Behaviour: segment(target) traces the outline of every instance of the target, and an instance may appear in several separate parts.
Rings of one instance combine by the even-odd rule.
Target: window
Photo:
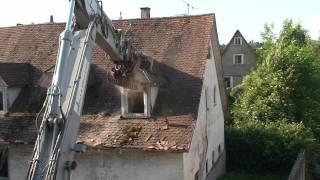
[[[129,91],[127,96],[128,100],[128,113],[144,113],[144,94],[143,92],[133,91]]]
[[[237,45],[241,45],[242,43],[242,38],[240,37],[235,37],[234,40],[234,44]]]
[[[218,150],[219,155],[221,152],[221,145],[219,143]]]
[[[206,174],[208,174],[210,170],[209,168],[208,161],[207,159],[206,162]]]
[[[0,91],[0,111],[3,111],[4,110],[3,97],[3,93],[4,92]]]
[[[243,76],[233,76],[233,86],[235,86],[241,83],[242,82]]]
[[[121,112],[122,116],[127,118],[146,117],[150,116],[150,100],[149,93],[146,91],[140,91],[132,90],[121,88]]]
[[[214,166],[215,162],[215,154],[213,150],[212,155],[212,166]]]
[[[7,149],[3,149],[1,150],[0,148],[0,179],[5,177],[9,177],[8,166],[8,149],[6,148]]]
[[[227,76],[225,77],[224,78],[225,84],[227,88],[233,87],[233,80],[232,76]]]
[[[217,103],[216,102],[216,85],[214,85],[213,92],[213,99],[214,107]]]
[[[233,64],[244,64],[244,55],[242,54],[235,54],[233,57]]]
[[[206,108],[205,106],[207,112],[208,110],[209,112],[209,108],[208,95],[208,87],[205,87],[205,104]]]

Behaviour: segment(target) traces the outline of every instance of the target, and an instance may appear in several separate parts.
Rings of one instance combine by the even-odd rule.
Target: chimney
[[[50,15],[50,23],[54,23],[53,15]]]
[[[150,17],[150,8],[148,7],[144,7],[140,8],[141,10],[141,19],[149,19]]]

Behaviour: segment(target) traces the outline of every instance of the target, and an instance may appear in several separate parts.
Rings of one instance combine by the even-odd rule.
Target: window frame
[[[126,118],[145,118],[150,117],[150,105],[151,107],[150,93],[147,91],[139,91],[137,92],[142,92],[143,94],[144,109],[144,113],[136,113],[128,112],[129,107],[128,106],[128,95],[129,91],[134,91],[136,90],[131,90],[121,87],[121,115]]]
[[[231,87],[230,88],[234,87],[233,86],[233,76],[224,76],[224,81],[225,83],[225,78],[229,78],[230,80],[230,86],[228,87],[227,85],[227,88]]]
[[[234,45],[242,45],[242,37],[235,37],[234,40]],[[239,41],[239,43],[236,42]]]
[[[233,64],[236,65],[240,65],[244,64],[244,54],[233,54]],[[236,63],[236,57],[237,57],[240,56],[241,58],[241,63]]]

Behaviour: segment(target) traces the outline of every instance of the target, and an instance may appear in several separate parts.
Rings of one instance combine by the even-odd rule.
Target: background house
[[[233,87],[241,83],[242,79],[250,72],[252,68],[256,66],[257,60],[257,58],[255,52],[242,35],[239,30],[237,30],[227,45],[223,50],[222,55],[222,63],[224,75],[225,82],[227,87]]]
[[[79,166],[73,173],[73,178],[78,180],[97,179],[104,179],[117,180],[122,179],[157,180],[168,179],[173,180],[177,179],[194,180],[214,179],[225,172],[224,123],[224,113],[226,105],[220,53],[214,14],[192,16],[159,18],[152,18],[145,16],[141,19],[119,20],[113,21],[114,27],[126,29],[131,24],[130,35],[137,50],[154,60],[152,71],[154,72],[156,81],[144,90],[133,91],[113,85],[108,79],[108,73],[113,65],[108,56],[102,50],[97,47],[94,52],[80,129],[79,143],[83,143],[89,146],[88,152],[75,156]],[[13,179],[24,179],[26,174],[36,135],[36,128],[35,113],[39,111],[51,78],[55,63],[58,45],[59,35],[65,24],[53,23],[44,24],[28,25],[0,28],[0,42],[7,42],[0,45],[0,66],[15,63],[28,64],[27,78],[29,83],[23,84],[4,116],[0,118],[0,141],[1,147],[8,148],[5,159],[9,177]],[[1,76],[6,83],[6,78],[0,72]]]

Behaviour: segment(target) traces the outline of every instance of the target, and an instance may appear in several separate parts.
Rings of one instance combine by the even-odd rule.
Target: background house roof
[[[239,30],[236,30],[236,31],[232,37],[229,42],[226,46],[226,47],[223,48],[221,55],[223,56],[227,51],[230,45],[234,43],[234,38],[237,37],[241,37],[242,39],[242,44],[240,45],[244,46],[248,46],[249,48],[250,49],[251,49],[254,54],[255,52],[253,48],[252,48],[243,36]]]
[[[188,150],[190,145],[197,114],[201,92],[203,78],[209,46],[215,26],[214,14],[204,15],[162,18],[119,20],[112,22],[116,28],[127,29],[131,23],[129,35],[138,51],[155,60],[154,66],[157,73],[165,80],[165,84],[159,88],[158,96],[153,116],[147,119],[120,119],[120,96],[118,88],[107,81],[107,74],[113,65],[109,57],[99,47],[95,48],[91,66],[91,70],[81,123],[79,141],[93,147],[122,148],[131,148],[155,150],[182,151]],[[35,140],[35,126],[34,121],[24,120],[22,111],[35,112],[41,107],[42,98],[34,94],[46,92],[39,87],[39,81],[43,81],[44,72],[51,69],[55,65],[59,34],[64,28],[64,24],[39,24],[4,28],[0,28],[0,40],[9,44],[0,46],[0,62],[19,63],[29,63],[33,66],[32,77],[32,88],[38,90],[25,90],[25,93],[21,93],[10,112],[15,112],[0,120],[0,140],[13,142],[18,141],[30,143]],[[18,136],[11,134],[10,127],[21,127],[26,126],[26,131],[21,132],[24,136]],[[33,97],[33,101],[27,101],[25,97]],[[16,115],[15,121],[7,120]],[[36,104],[31,109],[29,104]]]

